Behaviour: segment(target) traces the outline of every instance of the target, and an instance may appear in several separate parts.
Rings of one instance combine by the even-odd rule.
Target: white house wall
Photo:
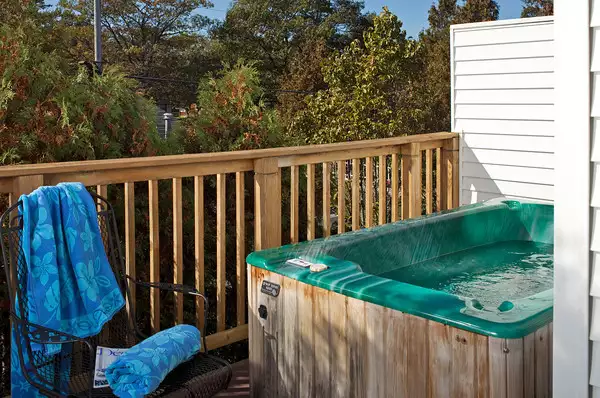
[[[595,180],[591,175],[594,161],[590,162],[590,137],[597,134],[590,99],[600,94],[592,85],[595,72],[590,73],[592,63],[590,55],[591,39],[596,30],[590,12],[590,6],[600,6],[599,0],[555,0],[555,49],[556,111],[554,220],[554,286],[553,361],[553,392],[555,397],[584,398],[590,396],[590,384],[595,385],[599,383],[598,344],[594,342],[592,371],[590,376],[590,338],[597,340],[597,317],[592,317],[593,326],[590,334],[590,262],[593,256],[589,249],[598,250],[599,229],[592,226],[591,222],[598,222],[592,201],[599,196],[591,193],[597,189],[590,183]],[[592,296],[598,294],[595,289],[598,283],[592,282]],[[594,314],[598,311],[597,299],[593,299]],[[594,396],[598,396],[599,388],[593,388]]]
[[[540,201],[554,201],[554,119],[555,115],[554,72],[554,23],[552,17],[545,17],[471,24],[455,25],[451,28],[452,108],[452,131],[461,133],[460,175],[461,179],[461,205],[499,197],[534,199]]]
[[[591,39],[589,60],[591,76],[591,102],[590,106],[591,124],[591,146],[590,153],[591,167],[590,202],[591,208],[590,227],[591,231],[590,246],[592,253],[591,285],[590,292],[592,299],[590,334],[593,348],[592,353],[590,383],[593,387],[594,397],[600,397],[600,0],[591,0],[590,35]]]

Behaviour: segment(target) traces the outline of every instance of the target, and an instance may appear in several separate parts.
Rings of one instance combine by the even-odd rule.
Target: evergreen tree
[[[521,14],[522,18],[530,17],[547,16],[553,15],[553,0],[522,0],[523,4],[523,8]]]
[[[289,72],[294,58],[307,42],[324,41],[329,49],[342,49],[356,38],[361,37],[365,28],[370,25],[370,16],[362,14],[363,2],[355,0],[322,0],[300,1],[278,0],[236,0],[228,12],[224,22],[212,32],[213,36],[220,44],[220,55],[224,61],[233,64],[242,59],[259,61],[256,66],[260,72],[261,82],[267,91],[268,99],[274,99],[273,90],[277,90],[281,78]]]
[[[418,93],[420,113],[422,117],[417,131],[421,132],[432,131],[448,131],[451,127],[450,117],[451,113],[450,62],[450,25],[456,24],[497,20],[499,15],[499,6],[495,0],[468,0],[459,5],[456,0],[440,0],[437,5],[432,5],[429,11],[429,27],[422,33],[420,37],[424,50],[424,69],[420,80],[414,84],[414,90]]]
[[[412,122],[415,117],[412,106],[413,100],[412,84],[420,70],[418,53],[420,48],[417,42],[406,37],[406,31],[402,29],[402,23],[385,7],[383,12],[374,19],[374,26],[366,30],[362,42],[356,39],[341,54],[334,53],[324,64],[322,70],[327,88],[308,98],[307,109],[302,110],[289,129],[298,139],[308,143],[320,143],[390,137],[412,132]]]

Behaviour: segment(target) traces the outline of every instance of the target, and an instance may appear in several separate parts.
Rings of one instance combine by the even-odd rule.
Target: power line
[[[143,81],[149,81],[177,83],[182,83],[197,86],[198,84],[197,82],[189,80],[177,79],[156,77],[144,76],[130,75],[126,75],[126,79],[127,78]],[[311,95],[316,93],[314,91],[298,90],[272,89],[266,89],[263,91],[270,92],[285,93]]]

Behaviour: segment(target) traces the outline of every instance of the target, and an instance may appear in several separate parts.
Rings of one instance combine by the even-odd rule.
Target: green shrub
[[[156,153],[153,144],[157,137],[153,104],[135,92],[135,84],[116,69],[107,68],[102,76],[90,76],[85,68],[74,69],[54,53],[45,53],[40,42],[35,42],[21,29],[11,30],[4,26],[0,30],[0,164],[52,162],[57,161],[98,159],[138,156]]]

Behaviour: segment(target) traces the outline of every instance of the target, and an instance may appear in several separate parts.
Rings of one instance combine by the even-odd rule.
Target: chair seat
[[[158,397],[179,398],[206,398],[211,397],[228,386],[232,373],[230,365],[226,362],[218,358],[202,353],[200,353],[190,360],[180,365],[167,375],[167,376],[155,392],[146,396],[154,398]],[[80,391],[74,396],[79,397],[88,397],[87,386],[89,382],[87,375],[80,375],[79,377],[71,379],[70,387],[72,391]],[[92,390],[92,397],[103,398],[115,397],[110,388],[100,388]]]

